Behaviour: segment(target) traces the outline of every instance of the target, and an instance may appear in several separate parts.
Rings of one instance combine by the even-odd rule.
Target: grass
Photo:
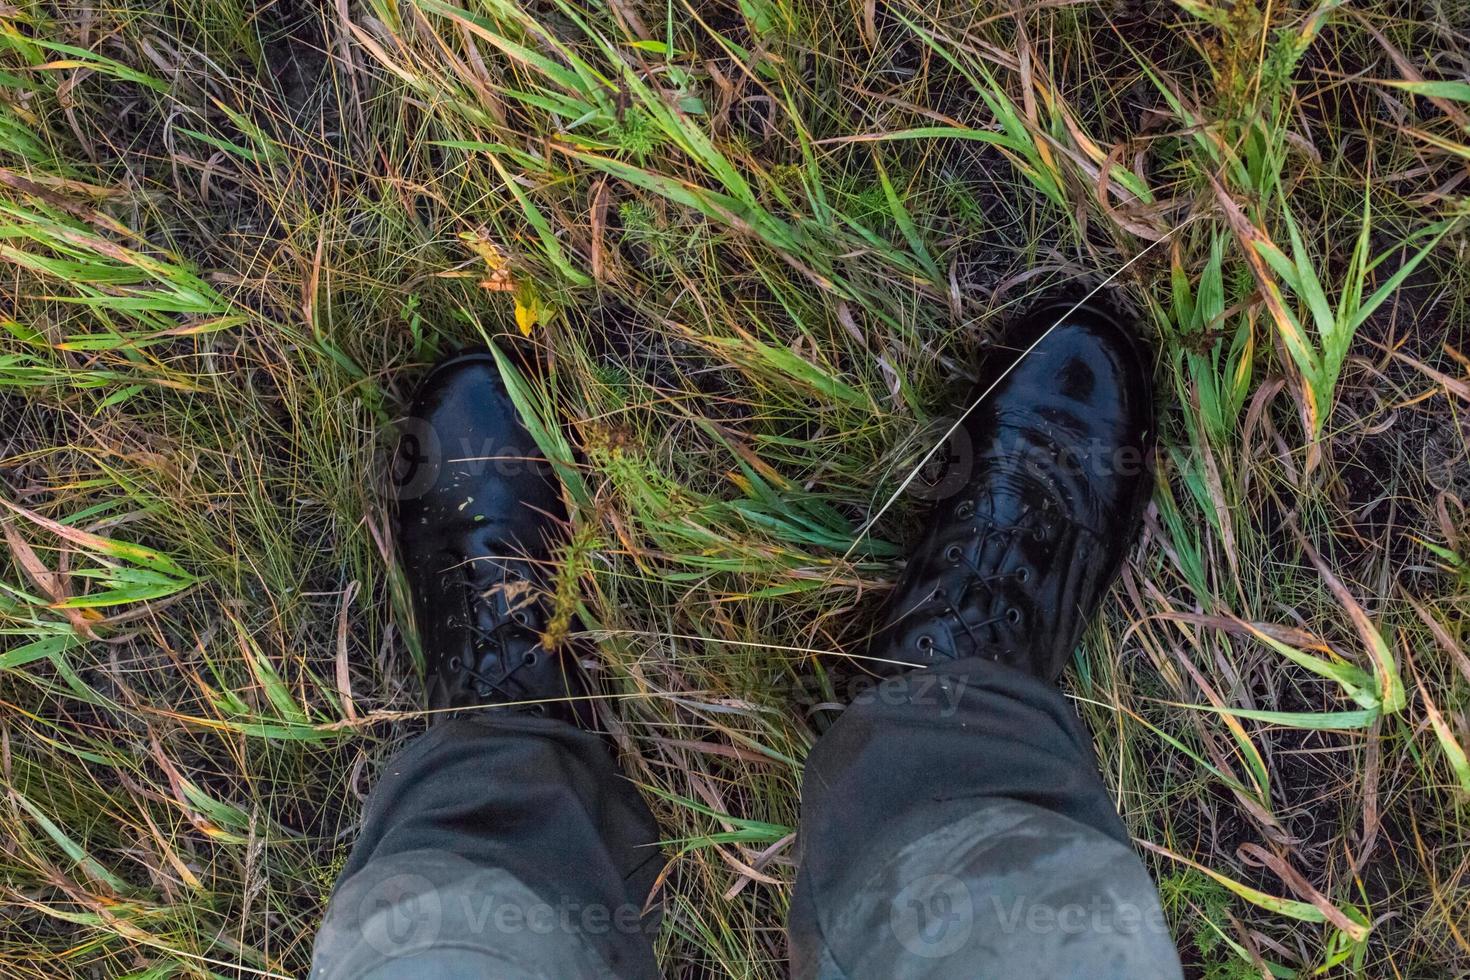
[[[1448,978],[1470,970],[1470,670],[1464,625],[1470,612],[1470,343],[1468,14],[1458,5],[1286,0],[993,4],[503,0],[245,4],[242,0],[39,4],[0,7],[0,397],[9,421],[0,444],[0,808],[0,970],[13,977],[302,976],[316,923],[379,762],[419,728],[410,633],[379,472],[416,370],[455,345],[498,338],[508,378],[564,472],[577,531],[562,558],[559,599],[597,642],[601,716],[674,843],[660,956],[670,976],[780,977],[801,761],[826,724],[924,506],[903,484],[944,423],[989,332],[1049,288],[1104,289],[1156,335],[1165,403],[1158,489],[1142,540],[1068,680],[1120,809],[1153,868],[1192,976]]]

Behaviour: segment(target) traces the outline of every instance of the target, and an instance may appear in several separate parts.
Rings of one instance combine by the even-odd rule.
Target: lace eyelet
[[[1022,615],[1019,609],[1015,607],[1011,607],[1006,610],[1005,617],[1008,623],[1015,625],[1020,623],[1022,619]]]
[[[539,660],[539,656],[537,652],[533,650],[526,653],[523,658],[523,664],[526,666],[534,666]]]
[[[915,641],[915,645],[919,652],[927,654],[932,651],[935,645],[934,638],[928,634],[920,634]]]
[[[1015,576],[1018,582],[1023,584],[1028,582],[1030,580],[1031,574],[1029,567],[1021,567],[1016,571]]]
[[[533,715],[540,716],[546,716],[546,705],[538,703],[530,706],[529,710]]]
[[[1032,534],[1033,539],[1038,542],[1043,542],[1047,540],[1048,535],[1047,530],[1044,526],[1039,525],[1033,529]]]
[[[967,519],[974,513],[975,505],[973,501],[969,500],[964,500],[957,505],[954,511],[955,517],[961,520]]]
[[[459,656],[454,656],[450,658],[448,665],[451,671],[457,671],[462,668],[463,662]]]
[[[528,625],[530,620],[528,614],[522,610],[517,610],[512,613],[512,617],[516,623],[523,626]]]
[[[958,564],[963,556],[963,550],[959,544],[951,544],[946,549],[944,553],[945,560],[952,564]]]

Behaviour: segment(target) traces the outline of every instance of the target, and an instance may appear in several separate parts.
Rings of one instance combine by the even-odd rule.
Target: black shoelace
[[[469,628],[474,640],[473,647],[479,659],[477,665],[461,664],[450,666],[460,670],[476,684],[476,693],[483,698],[497,695],[509,701],[517,700],[517,693],[508,686],[517,672],[538,662],[541,655],[534,647],[510,663],[508,637],[518,631],[530,632],[530,619],[522,609],[512,606],[510,586],[514,583],[528,589],[533,587],[529,577],[510,569],[508,562],[498,560],[499,581],[487,584],[477,583],[468,575],[463,583],[470,592],[470,608],[489,602],[486,593],[496,589],[505,607],[502,612],[498,604],[491,604],[492,625],[485,629],[472,624]],[[477,669],[487,653],[493,652],[494,659],[504,667],[497,678]]]
[[[970,640],[978,648],[1002,643],[1001,629],[1003,623],[1014,631],[1022,626],[1025,618],[1017,605],[1007,604],[996,613],[978,621],[971,621],[961,612],[961,606],[967,605],[972,591],[977,588],[984,591],[987,605],[994,607],[997,599],[1004,599],[1003,585],[1007,583],[1024,584],[1030,580],[1031,570],[1024,566],[1009,572],[989,571],[982,568],[979,560],[993,539],[1003,541],[1001,553],[994,558],[994,565],[1002,563],[1017,535],[1028,533],[1040,540],[1045,536],[1044,526],[1035,520],[1042,512],[1028,508],[1017,523],[1004,525],[983,518],[979,527],[979,546],[976,550],[977,559],[971,559],[960,544],[954,542],[947,547],[944,558],[952,565],[961,566],[968,572],[961,595],[954,597],[942,585],[934,594],[947,615],[964,630]],[[934,637],[922,633],[916,640],[920,650],[926,654],[934,648]]]

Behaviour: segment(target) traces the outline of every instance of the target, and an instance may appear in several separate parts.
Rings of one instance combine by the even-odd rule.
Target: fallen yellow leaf
[[[515,288],[515,318],[522,335],[529,336],[533,328],[543,317],[547,311],[535,287],[527,282]]]

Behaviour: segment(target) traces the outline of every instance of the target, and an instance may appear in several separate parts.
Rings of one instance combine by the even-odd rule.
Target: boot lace
[[[488,611],[488,626],[479,626],[478,617],[472,615],[469,627],[477,660],[476,665],[451,662],[451,668],[460,671],[474,682],[476,694],[483,698],[498,697],[512,702],[520,698],[512,683],[517,673],[536,664],[542,655],[534,645],[537,636],[529,611],[535,584],[522,568],[523,562],[502,559],[494,562],[499,576],[489,581],[472,574],[464,576],[462,584],[468,593],[468,609]],[[514,656],[512,641],[531,639],[533,645],[519,656]],[[500,667],[498,673],[481,669],[492,663]],[[532,710],[540,709],[540,705],[531,705]]]
[[[960,636],[950,631],[956,640],[967,640],[979,651],[1017,641],[1025,619],[1021,606],[1013,601],[1015,588],[1026,586],[1035,572],[1025,564],[1003,572],[1017,541],[1028,535],[1038,541],[1045,540],[1056,520],[1057,488],[1048,481],[1021,476],[1013,492],[1042,504],[1024,506],[1016,519],[1003,522],[994,517],[995,507],[986,507],[975,525],[976,546],[968,548],[959,542],[951,542],[944,551],[944,561],[961,572],[959,583],[954,576],[943,576],[931,596],[944,617],[959,628]],[[956,507],[954,518],[968,521],[975,516],[975,501],[964,501]],[[921,633],[915,641],[920,653],[930,654],[937,643],[933,634]],[[979,608],[988,613],[977,620],[972,613]]]
[[[956,543],[947,548],[946,559],[963,569],[965,576],[958,595],[954,595],[942,583],[933,595],[947,616],[963,630],[973,644],[981,647],[1001,642],[1003,629],[1013,630],[1021,626],[1024,618],[1018,606],[1005,602],[1005,586],[1012,583],[1026,583],[1030,577],[1030,570],[1024,566],[1013,571],[1005,572],[985,568]],[[1003,550],[999,558],[1003,558],[1015,536],[1024,533],[1031,533],[1031,529],[1023,526],[1005,526],[986,521],[980,528],[980,544],[977,552],[982,558],[991,541],[1000,541]],[[983,594],[982,607],[998,611],[978,620],[965,616],[961,607],[975,607],[972,597],[977,590]],[[922,633],[918,640],[921,651],[927,652],[933,645],[933,637]]]

